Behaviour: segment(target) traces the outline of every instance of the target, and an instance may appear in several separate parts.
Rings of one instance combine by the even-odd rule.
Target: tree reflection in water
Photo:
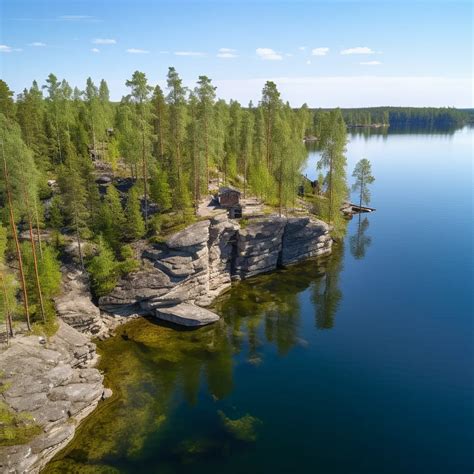
[[[340,243],[329,258],[309,261],[271,274],[264,275],[239,283],[215,302],[214,309],[224,317],[216,324],[192,331],[182,330],[159,324],[154,319],[136,319],[118,330],[116,337],[97,343],[102,356],[99,368],[105,372],[105,385],[114,389],[114,397],[102,403],[99,410],[81,425],[73,442],[57,455],[44,472],[139,472],[151,460],[172,469],[200,456],[220,456],[237,448],[218,411],[230,409],[224,401],[234,390],[234,371],[237,364],[258,364],[263,362],[267,350],[274,346],[280,356],[284,356],[296,345],[301,344],[300,329],[302,314],[302,292],[311,287],[318,329],[332,327],[336,310],[342,295],[338,285],[343,249]],[[254,419],[251,414],[237,413],[238,419],[228,422],[246,428],[244,421]],[[191,417],[192,407],[199,407]]]
[[[335,316],[343,296],[339,283],[339,278],[343,265],[344,245],[342,241],[334,244],[332,254],[328,261],[324,276],[314,281],[312,288],[312,300],[315,310],[315,324],[318,329],[331,329],[334,325]]]
[[[369,226],[369,221],[366,216],[362,221],[360,212],[358,218],[358,222],[357,231],[354,235],[350,237],[350,250],[352,255],[357,259],[363,259],[365,256],[367,248],[371,245],[372,240],[370,236],[364,235]]]

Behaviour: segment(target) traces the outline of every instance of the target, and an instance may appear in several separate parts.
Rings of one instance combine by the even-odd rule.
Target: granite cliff
[[[219,318],[208,311],[197,308],[208,306],[218,294],[230,286],[232,281],[244,279],[309,258],[330,253],[332,243],[328,225],[321,221],[304,217],[287,218],[273,217],[250,220],[245,227],[227,218],[226,214],[220,214],[212,218],[196,223],[173,235],[161,244],[148,244],[137,248],[137,253],[142,265],[139,270],[121,279],[115,289],[108,295],[100,299],[99,306],[105,311],[116,314],[147,313],[180,324],[195,326],[211,322]],[[178,305],[177,314],[172,315]]]

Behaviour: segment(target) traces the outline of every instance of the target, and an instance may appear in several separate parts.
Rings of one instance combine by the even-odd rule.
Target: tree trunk
[[[143,172],[144,194],[145,216],[145,229],[148,230],[148,206],[147,185],[147,166],[146,162],[145,141],[145,133],[144,124],[142,124],[142,160]]]
[[[24,194],[25,198],[25,202],[27,207],[27,214],[30,240],[31,244],[33,261],[34,265],[35,281],[39,300],[40,304],[40,308],[43,322],[46,322],[46,317],[40,281],[39,277],[37,257],[36,254],[36,248],[33,233],[33,229],[31,220],[31,216],[28,196],[26,192]]]
[[[81,268],[84,272],[85,269],[83,257],[82,252],[81,240],[80,235],[78,222],[77,215],[77,211],[75,205],[74,206],[74,222],[76,230],[76,238],[78,245],[78,251],[80,260]]]
[[[244,155],[244,191],[243,195],[244,199],[246,198],[247,180],[247,152],[245,152]]]
[[[28,297],[25,278],[24,274],[22,258],[18,237],[13,211],[9,181],[7,165],[2,143],[2,150],[4,169],[4,174],[6,191],[9,210],[9,214],[11,227],[13,236],[15,243],[16,252],[18,261],[21,285],[23,296],[23,301],[25,310],[25,314],[27,325],[27,329],[31,330],[30,316],[29,312]]]
[[[207,118],[204,122],[205,145],[205,151],[206,157],[205,155],[206,169],[206,193],[208,192],[209,188],[209,180],[210,182],[209,175],[209,154],[208,133],[208,127]]]
[[[161,108],[159,110],[159,114],[158,118],[159,122],[159,130],[160,150],[160,156],[161,160],[163,160],[164,154],[163,132],[163,120],[162,116],[163,114]]]
[[[8,295],[7,290],[5,285],[5,281],[2,274],[0,272],[0,284],[1,284],[4,296],[5,318],[6,329],[7,335],[7,346],[9,341],[9,337],[14,337],[12,318],[10,307],[8,299]]]
[[[35,199],[34,203],[34,207],[36,226],[36,233],[40,257],[41,261],[43,258],[42,243],[41,238],[39,220],[39,216],[38,212],[36,199]]]

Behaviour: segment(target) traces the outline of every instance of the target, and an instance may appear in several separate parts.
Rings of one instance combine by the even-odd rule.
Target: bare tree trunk
[[[145,229],[148,229],[148,206],[147,185],[147,166],[146,162],[145,141],[145,133],[144,124],[142,124],[142,161],[143,173],[144,193],[145,215]]]
[[[74,203],[74,221],[76,229],[76,238],[78,245],[78,250],[80,261],[81,267],[84,272],[85,269],[84,262],[82,252],[82,248],[80,235],[78,222],[77,215],[77,211]]]
[[[35,199],[34,203],[34,207],[36,226],[36,233],[39,251],[41,261],[43,258],[43,254],[41,238],[39,220],[39,216],[38,212],[36,199]]]
[[[359,207],[362,207],[362,203],[363,189],[364,182],[363,178],[363,174],[361,177],[361,178],[360,196],[359,197]]]
[[[206,193],[208,192],[209,188],[210,175],[209,172],[209,154],[208,133],[208,127],[207,118],[204,123],[205,143],[205,151],[206,157],[205,155],[206,169]]]
[[[160,156],[161,160],[163,160],[164,154],[163,132],[163,116],[161,108],[160,108],[158,117],[159,125],[159,130],[160,150]]]
[[[23,301],[25,310],[25,314],[27,325],[27,329],[31,330],[30,316],[29,312],[28,297],[21,253],[18,237],[13,211],[10,188],[9,183],[9,179],[7,165],[3,147],[3,142],[1,142],[2,148],[2,152],[4,168],[4,172],[5,184],[7,196],[9,211],[10,222],[13,236],[15,243],[16,252],[18,261],[21,285],[23,296]]]
[[[55,124],[57,139],[58,149],[60,161],[62,164],[62,153],[60,136],[59,129],[57,114],[57,110],[55,113]]]
[[[8,299],[8,295],[3,275],[0,272],[0,281],[2,288],[4,296],[5,318],[6,329],[7,335],[7,346],[9,341],[9,337],[14,337],[12,318],[10,307]]]
[[[244,155],[244,191],[243,195],[244,199],[246,198],[247,180],[247,152],[245,152]]]

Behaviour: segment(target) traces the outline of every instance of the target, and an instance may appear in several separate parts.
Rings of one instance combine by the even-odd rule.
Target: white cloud
[[[127,51],[125,52],[132,54],[147,54],[150,52],[147,50],[136,48],[129,48],[125,50]]]
[[[316,48],[313,48],[311,52],[312,56],[325,56],[329,52],[329,48],[325,47],[320,47]]]
[[[93,48],[92,47],[91,52],[96,53],[100,53],[100,50],[97,48]]]
[[[5,53],[18,52],[23,50],[20,48],[12,48],[11,46],[5,45],[0,44],[0,53]]]
[[[229,59],[233,58],[237,58],[239,56],[233,53],[218,53],[216,56],[219,58]]]
[[[288,57],[293,57],[293,54],[291,53],[285,53],[285,56]]]
[[[87,20],[91,20],[95,18],[93,16],[85,15],[62,15],[58,17],[59,20],[74,21]]]
[[[379,61],[373,60],[375,61],[367,61],[358,63],[361,65],[365,65],[372,66],[383,64]]]
[[[97,38],[92,41],[93,44],[104,45],[110,45],[115,44],[118,42],[114,39],[108,38]]]
[[[298,49],[301,51],[305,51],[306,49],[306,47],[304,46],[300,46]]]
[[[307,65],[311,65],[311,60],[307,60],[306,63]]]
[[[343,55],[362,54],[375,54],[375,51],[368,47],[353,47],[355,48],[349,48],[343,50],[339,53]]]
[[[270,48],[257,48],[256,51],[257,56],[264,60],[282,60],[283,56],[272,49]]]
[[[231,48],[220,48],[216,56],[220,58],[229,59],[238,57],[237,53],[236,55],[236,50]]]
[[[42,42],[31,42],[33,43],[29,43],[28,46],[35,47],[46,47],[46,44]]]
[[[205,56],[205,53],[196,51],[177,51],[173,53],[177,56],[187,56],[196,57]]]

